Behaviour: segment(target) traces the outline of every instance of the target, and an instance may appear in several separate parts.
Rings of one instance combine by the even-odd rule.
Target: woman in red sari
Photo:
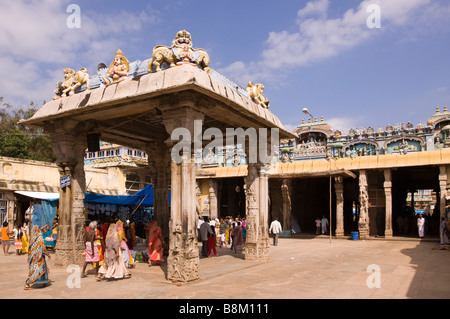
[[[149,262],[149,266],[151,266],[153,262],[157,264],[160,264],[163,258],[163,244],[162,231],[160,227],[159,228],[158,223],[155,219],[150,225],[149,230],[148,246]]]

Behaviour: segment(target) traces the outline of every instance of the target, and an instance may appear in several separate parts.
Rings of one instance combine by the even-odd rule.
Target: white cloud
[[[283,70],[290,70],[317,62],[336,55],[344,51],[357,46],[370,38],[396,26],[404,25],[411,20],[416,21],[413,14],[431,0],[363,0],[356,9],[349,9],[339,18],[329,18],[328,14],[330,2],[326,0],[311,0],[297,14],[297,21],[298,31],[293,33],[285,30],[278,32],[270,32],[265,43],[265,47],[259,60],[246,63],[241,61],[221,69],[223,73],[232,78],[238,79],[245,83],[249,81],[266,81],[270,83],[275,83],[273,74],[277,74],[276,81],[282,76]],[[381,7],[382,31],[368,28],[367,21],[371,13],[366,10],[369,4],[377,4]]]
[[[360,123],[360,119],[355,118],[351,118],[335,117],[336,118],[331,118],[326,120],[326,121],[332,130],[338,130],[342,132],[343,134],[347,134],[351,128],[355,128],[354,129],[358,127],[358,123]]]
[[[39,103],[44,99],[49,100],[53,95],[53,90],[57,81],[63,80],[62,68],[69,67],[76,69],[86,66],[91,74],[95,73],[98,62],[110,63],[117,49],[124,45],[130,33],[143,29],[144,24],[156,23],[157,18],[144,12],[136,13],[120,9],[121,19],[114,19],[104,13],[90,12],[81,7],[81,28],[68,28],[67,21],[72,12],[67,12],[68,2],[49,0],[16,0],[2,2],[0,13],[0,56],[3,65],[0,76],[0,96],[5,96],[5,101],[14,104],[16,100],[25,103],[32,101]],[[48,69],[42,69],[44,64]],[[58,73],[59,77],[54,79]]]
[[[288,124],[284,124],[283,122],[284,129],[287,131],[292,132],[296,129],[298,125]]]

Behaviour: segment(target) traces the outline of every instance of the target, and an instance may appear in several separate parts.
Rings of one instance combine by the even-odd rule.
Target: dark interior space
[[[220,198],[218,198],[219,203],[219,217],[223,217],[230,216],[234,217],[241,216],[241,217],[245,216],[246,209],[245,208],[245,200],[244,181],[242,177],[236,178],[229,178],[221,180],[219,186],[219,193]]]
[[[315,220],[324,216],[330,221],[330,178],[327,177],[323,178],[307,178],[297,179],[293,182],[292,215],[296,220],[301,229],[302,233],[308,233],[315,234]],[[335,225],[336,204],[334,186],[334,179],[331,179],[331,201],[332,205],[331,228],[334,233]]]
[[[417,236],[417,217],[410,205],[407,205],[407,200],[408,192],[430,189],[435,193],[431,206],[428,204],[427,214],[425,214],[426,223],[425,226],[425,236],[439,236],[439,214],[440,197],[439,180],[439,168],[435,166],[418,167],[400,168],[392,171],[392,208],[392,214],[393,230],[394,236]]]

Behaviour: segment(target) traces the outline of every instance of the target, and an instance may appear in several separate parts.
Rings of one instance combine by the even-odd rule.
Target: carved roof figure
[[[263,92],[264,92],[264,88],[263,84],[258,83],[254,85],[253,85],[252,81],[250,81],[247,86],[247,90],[251,98],[256,101],[257,104],[264,108],[268,109],[269,105],[269,101],[268,99],[264,97]]]
[[[102,78],[107,85],[113,83],[122,81],[128,79],[128,72],[130,68],[128,59],[123,54],[122,50],[118,49],[113,60],[110,65],[106,74]]]
[[[174,67],[181,64],[191,64],[199,67],[209,73],[210,69],[209,64],[210,60],[208,55],[204,49],[192,49],[192,39],[190,34],[187,30],[182,30],[177,33],[170,47],[162,45],[155,46],[153,50],[152,59],[148,67],[148,73],[161,71],[161,67]]]

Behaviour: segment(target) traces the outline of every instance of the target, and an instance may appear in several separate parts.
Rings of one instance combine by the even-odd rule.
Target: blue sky
[[[3,65],[0,69],[0,95],[10,104],[25,106],[32,100],[39,105],[51,99],[56,82],[63,79],[62,70],[67,67],[75,69],[86,67],[91,74],[95,74],[97,63],[110,64],[117,49],[121,49],[130,61],[148,59],[155,45],[170,45],[177,31],[185,29],[191,33],[194,48],[203,48],[209,53],[212,67],[244,87],[251,81],[265,84],[264,94],[270,101],[270,109],[290,131],[307,118],[300,110],[306,106],[319,120],[322,115],[332,128],[347,131],[351,128],[386,126],[410,121],[415,125],[425,122],[435,111],[436,107],[450,106],[450,2],[446,0],[285,0],[277,1],[257,0],[189,1],[112,1],[0,0],[0,55]],[[67,28],[68,16],[67,8],[72,3],[81,8],[80,28]],[[366,21],[373,12],[366,11],[369,4],[377,4],[380,9],[381,28],[368,28]]]

